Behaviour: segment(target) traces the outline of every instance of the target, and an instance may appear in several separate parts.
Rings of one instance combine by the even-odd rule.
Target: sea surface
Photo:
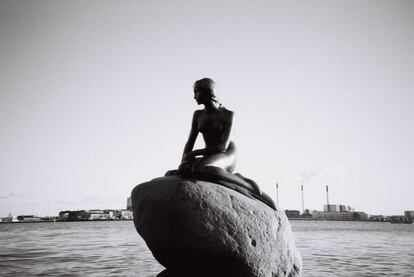
[[[132,221],[98,221],[93,222],[64,222],[48,223],[0,224],[0,276],[124,276],[153,277],[165,269],[155,261],[143,240],[138,236]],[[297,246],[302,256],[304,269],[303,276],[323,277],[328,276],[414,276],[414,224],[399,224],[364,222],[300,221],[290,221]]]

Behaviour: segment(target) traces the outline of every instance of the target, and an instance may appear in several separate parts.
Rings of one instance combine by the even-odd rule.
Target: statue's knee
[[[233,172],[235,169],[235,164],[230,164],[230,165],[226,167],[226,170],[230,172]]]

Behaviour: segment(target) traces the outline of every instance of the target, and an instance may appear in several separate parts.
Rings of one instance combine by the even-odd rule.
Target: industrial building
[[[323,207],[323,211],[326,212],[353,212],[356,210],[353,207],[344,205],[329,204],[325,204]]]
[[[404,216],[409,220],[414,220],[414,211],[404,211]]]
[[[307,209],[305,209],[304,192],[304,188],[302,184],[301,186],[302,210],[302,214],[297,210],[285,210],[286,216],[290,219],[303,219],[326,220],[332,220],[345,221],[368,220],[368,215],[364,212],[356,212],[354,208],[350,206],[346,205],[338,204],[329,204],[329,193],[328,186],[326,186],[326,203],[323,207],[323,211],[313,211],[311,212]],[[411,215],[414,217],[414,214]]]
[[[313,219],[318,220],[329,220],[348,221],[359,220],[363,221],[364,220],[368,220],[368,216],[369,215],[364,212],[346,211],[313,211],[312,213]]]
[[[82,210],[72,211],[66,210],[68,211],[63,211],[59,212],[58,221],[80,221],[113,220],[129,220],[133,218],[132,211],[124,210]]]

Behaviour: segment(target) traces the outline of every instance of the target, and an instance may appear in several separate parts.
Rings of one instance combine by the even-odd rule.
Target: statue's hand
[[[191,170],[191,168],[196,159],[194,153],[194,151],[190,151],[192,152],[185,153],[182,158],[181,164],[179,165],[178,170],[183,171],[187,171]]]
[[[185,154],[184,154],[182,159],[182,163],[190,163],[194,161],[195,157],[194,153],[193,152],[189,152]]]
[[[191,164],[187,162],[183,162],[179,165],[178,170],[179,171],[189,171],[191,168]]]

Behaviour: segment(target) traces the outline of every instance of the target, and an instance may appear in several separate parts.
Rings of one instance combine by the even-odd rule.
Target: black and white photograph
[[[296,0],[222,1],[178,0],[0,0],[0,276],[125,276],[148,277],[325,277],[414,276],[414,0]]]

